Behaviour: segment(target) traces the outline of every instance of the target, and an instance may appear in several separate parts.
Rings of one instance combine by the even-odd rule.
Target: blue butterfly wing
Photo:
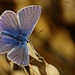
[[[41,12],[41,6],[36,5],[32,5],[27,7],[20,9],[22,10],[19,10],[17,14],[19,18],[21,26],[22,33],[28,37],[31,33],[33,30],[40,16]]]
[[[10,60],[19,65],[24,66],[28,65],[29,61],[29,57],[27,44],[25,43],[26,44],[21,45],[23,44],[19,44],[19,46],[18,46],[7,54],[7,56]]]
[[[20,34],[20,28],[17,18],[16,14],[12,11],[7,10],[7,11],[4,12],[1,17],[0,26],[0,30],[1,32],[4,31],[12,33]]]
[[[10,50],[18,45],[17,41],[11,38],[6,36],[0,35],[0,53],[3,53],[1,54],[9,52]]]

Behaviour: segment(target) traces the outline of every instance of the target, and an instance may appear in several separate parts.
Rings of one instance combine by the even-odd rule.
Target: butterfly
[[[7,54],[7,58],[14,62],[15,63],[19,65],[24,66],[28,65],[29,61],[29,56],[27,43],[31,41],[28,39],[28,38],[32,32],[39,18],[41,13],[42,7],[38,5],[30,5],[32,6],[28,6],[23,8],[19,10],[18,10],[17,14],[12,11],[8,10],[7,10],[1,15],[0,22],[0,54],[8,53]]]

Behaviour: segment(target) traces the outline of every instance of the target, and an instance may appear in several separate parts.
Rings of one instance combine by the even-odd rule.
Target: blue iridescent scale
[[[24,43],[25,42],[29,42],[29,39],[27,39],[26,35],[21,35],[23,34],[19,35],[14,33],[13,35],[13,33],[5,32],[1,32],[3,36],[4,35],[10,37],[14,39],[18,42]]]

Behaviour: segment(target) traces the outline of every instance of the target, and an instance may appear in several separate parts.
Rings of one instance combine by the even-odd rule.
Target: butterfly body
[[[16,15],[13,11],[10,11],[8,10],[3,13],[1,17],[0,24],[0,34],[1,32],[0,39],[0,52],[1,54],[6,53],[7,53],[7,56],[10,60],[19,65],[24,66],[28,65],[29,61],[29,56],[27,43],[31,41],[28,39],[27,40],[28,37],[32,32],[38,20],[41,13],[41,6],[36,5],[33,5],[20,9],[17,13]]]

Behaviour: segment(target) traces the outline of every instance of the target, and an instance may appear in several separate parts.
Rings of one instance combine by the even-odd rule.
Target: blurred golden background
[[[44,31],[40,33],[34,37],[30,39],[34,47],[41,56],[45,58],[45,59],[48,63],[53,65],[56,66],[60,73],[60,75],[75,75],[75,0],[0,0],[0,15],[6,10],[14,10],[12,11],[16,12],[20,9],[27,6],[32,5],[38,5],[42,6],[42,12],[39,20],[32,34],[33,35],[37,33],[42,30]],[[6,58],[5,60],[4,55],[0,55],[0,75],[11,75],[10,72],[10,70],[8,66],[7,65]],[[13,75],[17,75],[19,74],[15,74]],[[14,68],[17,69],[17,67]]]

